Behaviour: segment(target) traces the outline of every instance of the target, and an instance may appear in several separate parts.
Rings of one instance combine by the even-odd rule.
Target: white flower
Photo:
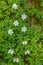
[[[26,52],[25,50],[25,55],[31,54],[30,53],[30,51],[28,49]]]
[[[8,34],[12,35],[13,34],[13,30],[11,29],[9,29],[8,32]]]
[[[22,16],[21,14],[21,17],[24,21],[26,19],[27,15],[23,14]]]
[[[19,61],[19,59],[18,58],[14,58],[13,61],[14,62],[18,63]]]
[[[18,7],[18,5],[17,4],[13,4],[12,7],[12,8],[17,9]]]
[[[27,29],[24,25],[21,29],[22,32],[26,32],[27,30]]]
[[[22,44],[25,45],[27,44],[27,41],[23,41]]]
[[[11,49],[9,49],[8,52],[8,54],[13,54],[15,52]]]
[[[16,22],[15,20],[13,24],[16,26],[18,26],[19,23],[16,19]]]

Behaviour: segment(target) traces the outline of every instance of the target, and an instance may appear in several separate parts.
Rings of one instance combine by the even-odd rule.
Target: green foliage
[[[40,4],[41,7],[43,7],[43,0]]]
[[[34,6],[30,3],[29,5],[28,0],[0,0],[0,65],[43,65],[43,14],[43,9],[42,9],[38,6],[39,7]],[[28,27],[27,28],[27,31],[25,33],[21,32],[21,28],[24,26]],[[19,60],[19,63],[15,63],[13,62],[13,58],[15,58],[15,57],[19,58],[20,62]],[[12,6],[15,2],[18,6],[18,9],[16,10],[12,8]],[[19,24],[19,26],[17,26],[17,27],[13,25],[14,21],[14,20],[18,20]],[[23,20],[21,17],[22,13],[23,15],[25,13],[27,16],[26,20]],[[11,35],[8,34],[8,30],[10,29],[13,29],[13,34]],[[8,54],[8,50],[10,49],[13,49],[14,53],[12,54]],[[26,50],[30,50],[30,54],[29,55],[25,55],[24,53]],[[22,43],[24,40],[28,41],[28,44],[26,45],[22,45]],[[40,3],[37,5],[41,5],[39,6],[43,7],[43,3],[41,0]],[[36,19],[35,20],[33,23],[32,18]],[[39,22],[41,19],[42,22]],[[37,21],[37,24],[34,23],[36,23]]]

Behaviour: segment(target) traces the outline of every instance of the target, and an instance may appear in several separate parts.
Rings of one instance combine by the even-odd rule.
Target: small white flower
[[[8,34],[12,35],[13,34],[13,30],[11,29],[9,29],[8,32]]]
[[[12,7],[12,8],[17,9],[18,7],[18,5],[17,4],[13,4]]]
[[[25,50],[25,55],[31,54],[30,53],[30,51],[28,49],[26,52]]]
[[[27,29],[24,25],[21,29],[22,32],[26,32],[27,30]]]
[[[21,17],[24,21],[27,17],[27,15],[23,14],[22,16],[21,14]]]
[[[19,59],[18,58],[14,58],[13,61],[14,62],[18,63],[19,61]]]
[[[27,41],[23,41],[22,44],[25,45],[27,44]]]
[[[13,24],[16,26],[20,25],[19,24],[19,23],[16,19],[16,22],[15,20]]]
[[[8,54],[13,54],[15,52],[11,49],[9,49],[8,52]]]

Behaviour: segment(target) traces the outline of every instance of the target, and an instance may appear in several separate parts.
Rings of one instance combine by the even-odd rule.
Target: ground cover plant
[[[0,0],[0,65],[43,65],[43,0]]]

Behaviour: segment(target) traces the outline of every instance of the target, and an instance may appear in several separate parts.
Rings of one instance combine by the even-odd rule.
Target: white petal
[[[21,29],[22,32],[26,32],[27,30],[27,29],[24,25]]]
[[[18,63],[19,61],[19,59],[18,58],[14,58],[13,61],[14,62]]]
[[[27,15],[23,14],[22,16],[21,14],[21,17],[24,21],[27,17]]]
[[[27,44],[27,41],[23,41],[22,44],[25,45]]]
[[[13,4],[12,7],[12,8],[17,9],[18,7],[18,5],[17,4]]]
[[[11,29],[9,29],[8,32],[8,34],[12,35],[13,34],[13,30]]]
[[[25,50],[25,55],[30,54],[30,51],[28,49],[26,52]]]
[[[19,23],[16,19],[16,22],[15,20],[13,24],[16,26],[20,25],[19,24]]]
[[[8,54],[13,54],[15,52],[11,49],[9,49],[8,52]]]

